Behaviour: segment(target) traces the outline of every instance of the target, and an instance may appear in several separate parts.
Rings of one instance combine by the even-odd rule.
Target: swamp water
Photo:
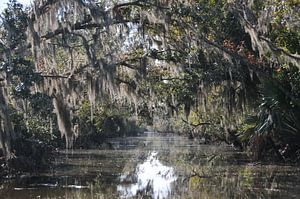
[[[21,176],[17,179],[5,181],[0,187],[0,198],[7,199],[60,198],[72,199],[83,198],[160,198],[278,198],[300,198],[300,168],[286,165],[270,165],[254,164],[249,162],[246,154],[238,152],[227,146],[203,145],[196,140],[192,140],[172,134],[162,134],[147,132],[138,137],[118,138],[109,140],[109,150],[77,150],[61,151],[60,155],[55,158],[53,168],[46,172],[33,175]]]

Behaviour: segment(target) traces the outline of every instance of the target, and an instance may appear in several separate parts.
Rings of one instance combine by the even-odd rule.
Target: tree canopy
[[[74,140],[78,133],[78,125],[74,119],[76,112],[87,99],[90,103],[91,121],[98,103],[107,99],[117,104],[130,106],[135,112],[135,118],[141,117],[146,118],[148,124],[161,127],[166,130],[175,131],[178,127],[187,125],[195,131],[201,132],[212,131],[219,134],[227,129],[244,129],[245,120],[250,116],[256,118],[254,132],[250,136],[253,142],[264,134],[273,135],[274,131],[278,131],[276,138],[282,140],[283,128],[289,136],[279,144],[287,144],[300,133],[299,120],[299,77],[300,59],[299,2],[295,0],[282,1],[278,0],[271,1],[249,0],[245,1],[231,0],[216,1],[212,0],[134,0],[130,1],[82,0],[35,0],[31,8],[25,12],[17,2],[12,0],[2,15],[1,41],[0,45],[2,78],[6,85],[1,87],[1,99],[3,106],[1,110],[1,135],[11,136],[13,132],[6,111],[9,102],[26,114],[26,103],[33,100],[38,92],[50,98],[60,131],[66,139],[67,147],[71,147]],[[9,94],[12,88],[15,98]],[[7,138],[2,138],[2,146]],[[20,106],[20,101],[26,102]]]

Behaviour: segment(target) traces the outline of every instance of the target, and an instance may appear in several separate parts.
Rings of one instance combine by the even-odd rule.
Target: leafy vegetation
[[[20,154],[22,142],[27,149],[26,142],[43,143],[38,145],[42,151],[49,146],[56,147],[99,147],[107,137],[130,135],[145,127],[164,132],[175,132],[187,135],[192,138],[204,138],[206,142],[226,142],[251,153],[256,161],[265,156],[278,158],[284,161],[299,159],[300,117],[299,31],[298,18],[299,3],[295,1],[250,1],[243,4],[239,1],[214,1],[210,0],[186,1],[151,1],[147,0],[127,1],[63,1],[59,3],[55,1],[36,0],[33,7],[26,10],[16,0],[11,0],[1,16],[0,43],[0,81],[1,85],[0,134],[1,148],[7,161],[16,157],[29,154]],[[60,137],[66,139],[64,144]]]

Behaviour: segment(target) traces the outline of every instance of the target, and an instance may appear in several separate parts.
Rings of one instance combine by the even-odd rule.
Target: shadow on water
[[[138,137],[118,138],[107,141],[110,147],[106,150],[83,150],[61,151],[53,163],[53,168],[46,172],[33,175],[25,175],[13,180],[7,180],[0,185],[0,198],[10,199],[55,198],[96,198],[185,198],[300,198],[300,168],[295,166],[281,165],[270,165],[254,164],[249,162],[246,154],[235,151],[226,146],[203,145],[197,140],[190,140],[186,138],[170,134],[162,134],[148,132]]]

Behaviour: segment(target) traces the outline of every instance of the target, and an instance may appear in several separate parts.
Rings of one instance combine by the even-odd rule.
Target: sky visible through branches
[[[1,11],[5,8],[7,7],[7,2],[8,4],[9,0],[0,0],[0,11]],[[17,1],[25,6],[30,5],[30,3],[34,0],[19,0]]]

